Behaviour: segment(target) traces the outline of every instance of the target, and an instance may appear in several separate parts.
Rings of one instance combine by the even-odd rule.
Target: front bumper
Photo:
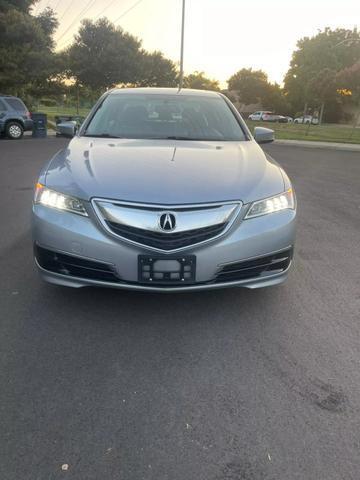
[[[100,223],[95,214],[85,217],[52,209],[36,204],[33,208],[33,236],[35,245],[45,249],[88,261],[96,261],[111,266],[117,277],[116,281],[90,278],[51,271],[45,268],[36,260],[37,265],[44,280],[55,284],[74,287],[96,286],[159,292],[193,291],[238,286],[256,288],[280,284],[286,279],[290,266],[290,261],[284,270],[264,272],[251,278],[221,281],[216,277],[220,269],[226,265],[260,258],[292,249],[295,239],[296,211],[286,210],[265,216],[243,221],[241,213],[230,229],[224,236],[200,245],[185,249],[184,255],[196,255],[196,278],[194,283],[179,285],[145,285],[138,282],[138,255],[154,255],[153,251],[145,247],[135,245],[109,234]],[[171,253],[165,254],[170,258],[175,256]]]

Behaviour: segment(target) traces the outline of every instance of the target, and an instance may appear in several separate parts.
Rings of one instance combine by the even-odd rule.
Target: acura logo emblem
[[[171,231],[175,229],[176,225],[176,218],[174,214],[170,212],[165,212],[160,215],[159,221],[159,225],[162,230],[167,231]]]

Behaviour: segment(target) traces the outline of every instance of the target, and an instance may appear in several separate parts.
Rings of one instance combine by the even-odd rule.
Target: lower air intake
[[[270,274],[280,273],[284,271],[289,267],[293,254],[293,249],[289,249],[278,253],[250,260],[243,261],[226,265],[223,266],[216,276],[216,282],[218,283],[243,280],[254,278]]]
[[[34,245],[35,256],[39,265],[46,270],[64,275],[101,281],[115,282],[119,282],[120,280],[116,273],[114,268],[110,265],[105,263],[73,256],[71,255],[56,252]]]

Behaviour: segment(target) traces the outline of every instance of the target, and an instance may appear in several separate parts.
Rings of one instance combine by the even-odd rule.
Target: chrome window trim
[[[197,247],[214,241],[225,235],[232,226],[238,217],[244,203],[238,200],[220,202],[204,203],[167,205],[169,204],[157,204],[139,203],[95,197],[91,199],[91,204],[96,214],[96,216],[105,230],[112,236],[133,245],[163,254],[172,254]],[[108,227],[99,207],[97,202],[105,202],[132,207],[152,209],[159,209],[159,214],[163,212],[181,210],[211,207],[217,207],[225,205],[236,205],[236,207],[230,216],[230,220],[221,233],[209,239],[179,248],[170,250],[165,250],[137,242],[134,241],[115,233]]]

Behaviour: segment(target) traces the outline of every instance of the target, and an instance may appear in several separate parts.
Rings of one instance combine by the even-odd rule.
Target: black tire
[[[21,139],[23,135],[24,131],[24,128],[19,122],[11,121],[6,124],[6,135],[9,139],[16,140]]]

